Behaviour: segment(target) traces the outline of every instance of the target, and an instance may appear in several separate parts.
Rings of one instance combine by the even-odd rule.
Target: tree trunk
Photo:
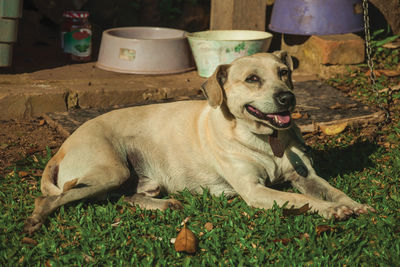
[[[370,0],[370,1],[383,15],[390,26],[394,34],[398,35],[399,33],[400,35],[400,1],[398,0]]]

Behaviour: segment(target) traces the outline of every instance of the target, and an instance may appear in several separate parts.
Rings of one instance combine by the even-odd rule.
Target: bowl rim
[[[252,41],[263,40],[268,39],[273,37],[273,34],[269,32],[265,31],[247,30],[208,30],[206,31],[202,31],[189,33],[187,32],[185,33],[185,37],[192,39],[202,40],[215,41]],[[203,37],[196,36],[196,34],[205,33],[211,33],[209,32],[222,33],[242,32],[250,33],[265,34],[266,36],[262,38],[255,38],[239,40],[237,39],[228,39],[230,38],[224,39],[211,39]]]
[[[103,31],[103,34],[116,39],[127,40],[148,41],[156,41],[175,40],[179,40],[186,39],[186,31],[179,29],[164,27],[157,27],[143,26],[140,26],[136,27],[121,27],[106,29],[108,30]],[[168,30],[171,30],[182,33],[182,37],[166,38],[155,39],[153,38],[130,38],[113,35],[109,32],[120,30],[127,30],[129,29],[137,29],[158,30],[164,31]]]
[[[181,73],[187,72],[195,69],[196,67],[195,65],[183,68],[180,68],[168,70],[163,70],[155,69],[157,70],[146,69],[142,69],[142,70],[138,69],[134,69],[118,67],[103,64],[103,62],[97,61],[95,65],[98,68],[103,70],[115,72],[119,73],[132,74],[156,75],[180,74]]]

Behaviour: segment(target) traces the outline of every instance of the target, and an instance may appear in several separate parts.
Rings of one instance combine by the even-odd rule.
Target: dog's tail
[[[63,158],[64,154],[62,150],[60,149],[50,160],[47,164],[44,171],[42,175],[41,184],[41,189],[42,193],[44,196],[55,195],[59,195],[63,192],[62,191],[57,185],[58,176],[59,168],[59,164]]]

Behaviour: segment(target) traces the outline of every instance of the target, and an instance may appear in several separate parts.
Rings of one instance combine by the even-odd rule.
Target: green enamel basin
[[[272,38],[272,34],[267,32],[260,31],[240,30],[216,30],[214,31],[207,31],[190,33],[186,34],[195,60],[199,75],[203,77],[207,77],[211,76],[218,65],[223,64],[229,64],[234,60],[240,57],[250,55],[261,52],[266,52],[270,45]]]

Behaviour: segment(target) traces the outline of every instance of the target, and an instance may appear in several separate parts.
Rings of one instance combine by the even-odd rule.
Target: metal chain
[[[364,22],[365,40],[366,50],[367,60],[367,64],[370,70],[370,78],[373,85],[375,88],[376,80],[376,76],[374,72],[374,64],[371,57],[372,51],[371,45],[370,42],[370,27],[368,11],[368,0],[363,0],[363,8]]]
[[[374,65],[373,61],[371,57],[372,52],[370,36],[370,25],[368,11],[368,0],[363,0],[363,14],[364,20],[365,42],[366,47],[367,65],[368,65],[370,72],[370,79],[372,84],[372,88],[376,96],[378,101],[379,101],[380,94],[377,88],[376,83],[376,76],[374,70]],[[388,108],[384,107],[383,102],[381,103],[378,102],[381,109],[385,111],[386,115],[387,122],[390,118],[389,119],[390,114]]]

